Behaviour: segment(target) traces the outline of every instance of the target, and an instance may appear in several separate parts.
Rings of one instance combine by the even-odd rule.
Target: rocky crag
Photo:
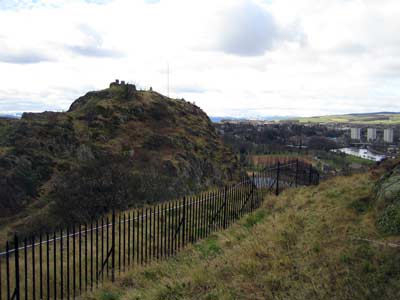
[[[50,224],[81,222],[104,213],[113,208],[121,209],[174,198],[231,182],[240,178],[240,169],[235,155],[223,145],[209,118],[199,107],[184,100],[170,99],[156,92],[137,90],[134,85],[114,82],[107,89],[88,93],[75,101],[67,112],[24,113],[20,120],[0,120],[0,212],[3,225],[16,229],[24,227],[36,231],[45,228]]]

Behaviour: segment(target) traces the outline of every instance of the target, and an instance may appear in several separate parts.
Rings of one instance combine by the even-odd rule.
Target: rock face
[[[396,165],[391,171],[387,173],[381,178],[376,187],[378,205],[384,206],[386,204],[391,204],[396,202],[400,202],[400,165]]]
[[[376,192],[377,223],[379,229],[387,234],[400,234],[400,164],[395,164],[378,182],[375,188]]]
[[[71,106],[68,112],[62,113],[47,112],[38,114],[24,114],[21,120],[0,124],[0,217],[17,213],[28,207],[43,207],[53,216],[59,216],[60,220],[71,222],[86,220],[112,208],[123,208],[149,202],[162,201],[227,183],[238,178],[240,172],[236,158],[230,150],[223,145],[207,115],[198,107],[183,100],[174,100],[152,91],[138,91],[134,85],[114,83],[107,89],[95,92],[90,92],[76,100]]]

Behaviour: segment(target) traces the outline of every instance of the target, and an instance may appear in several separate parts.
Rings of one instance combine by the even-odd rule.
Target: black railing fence
[[[0,253],[0,300],[73,299],[85,292],[96,288],[105,280],[115,280],[116,275],[137,265],[144,265],[156,260],[162,260],[172,256],[186,245],[207,237],[213,232],[226,228],[245,214],[259,208],[265,195],[270,192],[278,194],[285,188],[297,186],[319,184],[319,174],[311,165],[298,160],[294,160],[286,163],[267,167],[262,172],[258,172],[234,185],[210,192],[188,197],[178,200],[126,212],[112,213],[110,217],[105,217],[90,223],[66,228],[57,232],[43,234],[27,239],[20,240],[16,235],[13,241],[7,242],[5,250]]]

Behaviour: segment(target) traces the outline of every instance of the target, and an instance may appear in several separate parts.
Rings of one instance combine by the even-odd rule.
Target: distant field
[[[393,114],[387,113],[377,113],[375,114],[360,114],[338,115],[325,116],[311,117],[301,118],[295,119],[303,123],[344,123],[365,124],[378,124],[395,125],[400,124],[400,114],[394,113]]]

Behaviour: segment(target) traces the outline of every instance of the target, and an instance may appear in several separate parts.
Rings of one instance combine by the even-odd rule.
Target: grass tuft
[[[109,291],[102,291],[100,294],[100,300],[118,300],[120,299],[120,295],[116,293]]]
[[[264,209],[260,209],[246,217],[245,222],[243,226],[248,229],[249,229],[263,221],[267,215],[267,213]]]
[[[199,252],[202,258],[206,258],[215,257],[220,254],[221,254],[222,250],[220,246],[217,241],[217,237],[216,236],[212,236],[206,240],[202,243],[196,245],[196,248]]]

